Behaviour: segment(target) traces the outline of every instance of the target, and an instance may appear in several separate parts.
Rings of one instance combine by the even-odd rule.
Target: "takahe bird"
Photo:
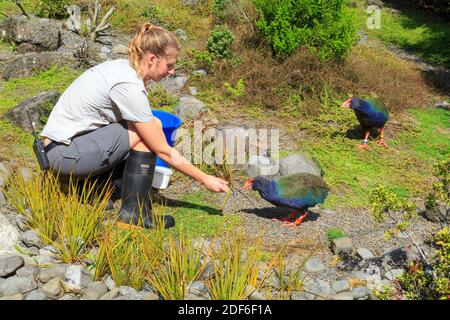
[[[328,193],[328,187],[322,177],[306,173],[298,173],[292,175],[271,179],[260,176],[248,179],[243,188],[248,190],[250,189],[259,191],[261,197],[278,207],[287,207],[293,209],[292,213],[286,218],[277,220],[286,221],[288,226],[298,226],[308,214],[308,208],[313,207],[319,203],[323,203]],[[300,213],[299,217],[296,216]]]
[[[388,112],[383,102],[378,98],[369,98],[365,99],[355,98],[348,98],[343,104],[342,106],[348,108],[353,109],[358,120],[364,132],[364,139],[361,145],[357,146],[364,149],[369,150],[368,143],[368,139],[370,132],[370,128],[377,128],[380,135],[380,139],[376,142],[378,145],[382,145],[387,149],[387,145],[384,139],[384,127],[389,118]]]

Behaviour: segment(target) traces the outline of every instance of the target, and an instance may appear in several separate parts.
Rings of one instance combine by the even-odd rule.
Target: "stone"
[[[32,132],[32,130],[28,116],[27,112],[29,112],[31,120],[36,130],[37,131],[41,131],[44,125],[41,121],[42,116],[48,116],[54,106],[58,100],[60,96],[59,92],[54,90],[43,92],[34,97],[27,99],[19,104],[4,115],[9,119],[12,123],[28,132]]]
[[[332,250],[334,254],[347,253],[351,253],[353,250],[353,244],[352,239],[351,239],[347,237],[340,237],[342,238],[333,239],[331,242]]]
[[[272,176],[276,175],[279,171],[279,162],[271,158],[259,155],[251,155],[249,159],[248,163],[246,167],[246,172],[249,177],[264,176]]]
[[[336,280],[338,281],[334,281],[331,285],[332,289],[336,291],[338,294],[342,292],[349,291],[350,289],[350,282],[347,280]]]
[[[111,49],[107,48],[109,47],[103,46],[100,48],[100,52],[102,53],[109,54],[111,51]]]
[[[0,297],[0,300],[23,300],[23,295],[21,293],[17,293],[17,294],[10,295],[8,296],[4,296]]]
[[[9,277],[0,283],[0,296],[6,296],[13,295],[19,293],[25,293],[33,290],[37,288],[37,283],[31,279],[27,277]]]
[[[195,70],[191,73],[195,76],[206,76],[208,74],[206,70],[200,69],[196,70]]]
[[[291,294],[291,300],[315,300],[316,298],[316,296],[317,295],[306,292],[294,291]]]
[[[174,109],[174,113],[179,116],[182,121],[193,119],[206,110],[205,104],[201,101],[192,96],[181,96],[178,105]]]
[[[57,299],[61,298],[64,294],[64,291],[61,284],[61,280],[59,277],[57,278],[52,279],[44,285],[41,289],[44,294],[51,299]]]
[[[73,285],[77,287],[82,287],[86,288],[89,284],[93,282],[91,278],[90,273],[79,265],[69,265],[65,273],[66,282]]]
[[[450,207],[440,202],[438,202],[432,207],[426,207],[425,214],[426,218],[431,221],[434,222],[445,222],[450,221]]]
[[[4,215],[0,213],[0,255],[16,254],[15,246],[20,240],[20,234],[16,227],[10,223],[8,219]]]
[[[40,51],[53,51],[59,48],[60,40],[60,34],[59,27],[48,19],[25,19],[17,18],[16,21],[14,31],[14,39],[16,43],[28,43],[33,45]]]
[[[73,294],[69,294],[71,293],[63,295],[60,299],[57,300],[79,300],[81,299],[77,296]]]
[[[253,286],[247,285],[246,289],[246,293],[248,296],[248,300],[267,300],[265,296],[255,288]]]
[[[90,283],[87,288],[83,291],[83,297],[87,300],[97,300],[103,296],[108,292],[108,288],[103,281],[94,281],[94,282]]]
[[[158,83],[152,81],[147,84],[147,88],[150,94],[153,91],[162,89],[168,94],[174,97],[180,97],[182,93],[183,88],[187,81],[187,77],[183,75],[169,75],[165,77]]]
[[[113,48],[111,52],[116,55],[127,55],[129,54],[129,50],[128,47],[122,44],[119,44]]]
[[[46,254],[44,255],[38,255],[33,257],[33,258],[37,264],[41,267],[52,265],[54,265],[58,263],[58,260]]]
[[[119,289],[119,294],[125,296],[131,297],[135,297],[138,296],[138,292],[133,288],[128,286],[120,286]]]
[[[2,187],[5,185],[12,173],[12,171],[11,167],[8,162],[4,161],[1,161],[0,164],[0,187]]]
[[[354,300],[353,295],[351,292],[342,292],[340,293],[339,293],[333,297],[333,300]]]
[[[11,275],[18,269],[24,265],[24,260],[22,257],[18,256],[7,256],[3,257],[0,257],[0,277],[7,277]]]
[[[116,287],[111,290],[103,295],[99,300],[112,300],[118,296],[119,294],[119,289]]]
[[[381,9],[382,7],[383,9],[383,1],[379,0],[366,0],[366,6],[376,6]]]
[[[116,285],[114,281],[110,275],[108,275],[104,280],[105,285],[106,285],[109,290],[114,290],[112,289],[116,288]]]
[[[83,288],[80,286],[76,286],[73,284],[69,283],[65,281],[61,281],[61,284],[64,291],[66,293],[77,294],[75,295],[81,294]]]
[[[27,222],[25,217],[22,215],[17,215],[15,220],[16,224],[20,231],[24,232],[31,229]]]
[[[196,87],[189,87],[188,90],[189,94],[193,96],[195,96],[199,93],[198,92]]]
[[[450,110],[450,103],[444,101],[442,102],[437,103],[433,106],[436,108],[444,109],[445,110]]]
[[[305,271],[309,272],[320,273],[326,270],[325,266],[319,257],[312,257],[306,261],[305,266]]]
[[[358,256],[362,259],[365,260],[369,259],[374,257],[374,255],[369,249],[363,248],[358,248],[357,251]]]
[[[0,190],[0,207],[1,207],[7,204],[7,201],[5,196],[4,195],[2,190]]]
[[[34,290],[29,293],[26,295],[24,300],[48,300],[48,299],[47,295],[43,293],[39,288],[38,290]]]
[[[33,246],[38,248],[42,248],[44,245],[44,244],[36,231],[32,230],[28,230],[23,233],[22,234],[22,241],[27,247],[31,247]]]
[[[39,271],[38,280],[43,283],[46,283],[52,279],[57,277],[61,279],[61,280],[65,280],[65,275],[67,270],[67,266],[65,265],[55,265],[48,268],[43,268],[39,269]]]
[[[355,287],[357,288],[353,288],[351,293],[352,293],[354,299],[357,300],[365,300],[369,299],[370,295],[370,290],[366,287]]]
[[[181,41],[186,42],[188,39],[187,35],[185,31],[181,29],[178,29],[174,31],[175,34]]]
[[[39,272],[40,272],[38,267],[31,265],[25,265],[16,271],[16,275],[20,277],[29,277],[34,280],[37,280]]]
[[[392,269],[388,271],[384,274],[384,276],[385,278],[392,281],[397,279],[399,277],[403,275],[404,271],[403,269]]]
[[[7,81],[17,78],[23,78],[30,77],[38,73],[49,69],[54,66],[64,66],[73,67],[77,64],[72,53],[63,54],[60,52],[40,52],[28,53],[19,57],[12,61],[6,66],[2,76],[3,79]]]
[[[319,167],[312,161],[307,159],[301,154],[293,154],[283,158],[279,160],[280,172],[281,176],[288,176],[297,173],[309,173],[317,176],[321,176],[321,171]]]
[[[140,291],[139,294],[143,300],[151,301],[160,300],[160,297],[155,293],[151,291]]]

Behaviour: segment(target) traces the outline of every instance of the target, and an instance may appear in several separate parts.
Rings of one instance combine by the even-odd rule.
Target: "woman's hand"
[[[228,182],[224,180],[208,174],[202,182],[203,185],[208,189],[214,192],[227,192],[229,191]]]

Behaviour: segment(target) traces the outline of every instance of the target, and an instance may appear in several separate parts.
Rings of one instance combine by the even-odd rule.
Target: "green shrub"
[[[231,0],[213,0],[212,9],[212,11],[213,15],[217,17],[218,19],[223,20],[225,17],[225,10],[227,6],[231,3]]]
[[[212,31],[211,35],[207,41],[207,50],[217,58],[226,58],[231,56],[231,46],[234,40],[234,36],[233,35],[226,25],[217,25]]]
[[[339,229],[333,228],[329,228],[327,232],[327,237],[329,241],[339,238],[341,238],[345,236],[345,232]]]
[[[38,5],[38,15],[42,17],[53,18],[63,18],[67,16],[67,14],[65,6],[69,5],[73,3],[73,1],[69,0],[39,0]]]
[[[227,91],[228,94],[234,99],[236,99],[240,97],[244,93],[245,87],[245,83],[243,78],[240,78],[234,87],[229,83],[227,82],[224,83],[224,87]]]
[[[448,160],[444,160],[434,165],[435,175],[439,181],[433,184],[433,190],[428,196],[426,205],[430,208],[435,207],[436,201],[440,201],[450,206],[450,183],[449,185],[450,177],[450,159]]]
[[[271,45],[276,56],[283,58],[294,53],[300,45],[304,45],[316,52],[321,59],[326,59],[344,56],[356,41],[356,28],[353,16],[351,15],[346,6],[346,0],[253,0],[256,7],[260,12],[260,17],[257,22],[257,26]]]

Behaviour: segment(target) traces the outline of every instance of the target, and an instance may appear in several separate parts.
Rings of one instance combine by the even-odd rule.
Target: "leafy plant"
[[[224,83],[224,87],[227,91],[230,96],[234,99],[239,98],[244,92],[245,87],[245,83],[243,78],[240,78],[234,87],[230,84],[227,82]]]
[[[434,168],[434,173],[438,180],[439,181],[433,184],[433,191],[428,196],[426,203],[427,207],[431,208],[435,206],[437,201],[440,201],[450,206],[450,183],[449,185],[450,177],[450,159],[446,160],[443,160],[433,166]]]
[[[227,6],[231,3],[231,0],[213,0],[212,9],[212,11],[213,15],[217,17],[218,19],[223,20],[225,17],[225,10]]]
[[[226,58],[230,57],[232,52],[231,50],[231,46],[234,40],[234,37],[232,33],[226,25],[216,25],[210,34],[212,35],[208,38],[206,46],[209,53],[211,53],[214,57],[219,58]]]
[[[63,18],[67,16],[67,13],[65,8],[66,6],[71,4],[72,0],[38,0],[38,15],[42,17],[53,18]]]
[[[345,236],[345,232],[340,229],[333,228],[329,228],[327,232],[327,237],[329,241],[339,238],[343,237]]]
[[[300,45],[305,45],[315,51],[321,59],[326,59],[339,57],[343,57],[356,41],[356,29],[353,17],[347,9],[345,0],[326,0],[322,1],[308,0],[254,0],[254,3],[260,12],[260,17],[256,25],[271,45],[276,56],[283,58],[293,54]]]

